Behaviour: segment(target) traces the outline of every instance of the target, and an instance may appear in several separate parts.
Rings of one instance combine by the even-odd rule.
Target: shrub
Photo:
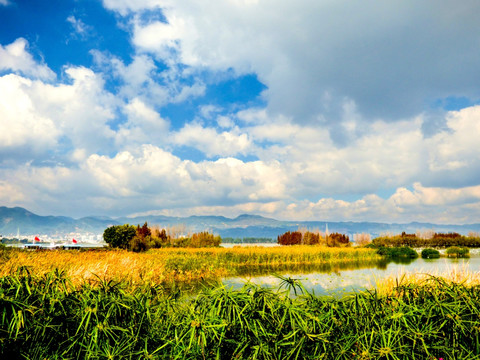
[[[306,231],[303,236],[303,244],[308,245],[316,245],[320,243],[320,234],[307,231]]]
[[[427,259],[439,258],[440,256],[440,252],[437,250],[429,248],[425,249],[423,249],[421,253],[421,257]]]
[[[195,247],[193,248],[204,247],[217,247],[219,246],[221,242],[221,238],[220,236],[216,236],[207,232],[201,232],[199,233],[194,233],[190,239],[189,243],[189,247]]]
[[[338,233],[333,233],[327,236],[327,246],[348,246],[349,244],[349,236],[347,235],[342,234]]]
[[[297,231],[293,232],[288,231],[288,232],[278,236],[277,239],[277,243],[281,245],[300,245],[302,242],[302,233]]]
[[[469,257],[469,249],[466,247],[462,247],[452,246],[446,249],[446,253],[448,257],[459,257],[457,258]]]
[[[378,249],[377,253],[380,255],[392,258],[397,258],[401,257],[410,258],[417,258],[418,256],[417,252],[411,248],[406,246],[402,247],[390,247],[380,246]]]

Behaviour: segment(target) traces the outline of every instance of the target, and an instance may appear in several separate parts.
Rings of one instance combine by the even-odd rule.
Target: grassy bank
[[[376,260],[381,258],[370,249],[334,248],[313,246],[293,246],[287,247],[264,248],[260,247],[236,248],[174,249],[176,248],[154,249],[144,253],[135,253],[124,250],[68,251],[0,251],[0,275],[8,275],[16,273],[19,268],[26,267],[34,274],[43,274],[56,269],[62,270],[73,282],[94,281],[98,278],[105,280],[120,280],[135,283],[151,282],[156,284],[175,283],[192,283],[201,280],[214,280],[222,277],[243,274],[247,268],[259,268],[264,267],[266,271],[271,271],[278,267],[308,265],[317,265]]]
[[[366,293],[339,300],[312,296],[308,293],[293,299],[287,296],[287,291],[294,287],[299,295],[303,292],[301,285],[290,279],[284,279],[280,291],[275,291],[249,286],[237,291],[220,288],[205,290],[194,298],[176,298],[160,286],[143,283],[105,281],[74,283],[62,272],[56,271],[37,276],[23,268],[18,273],[0,278],[0,358],[13,359],[301,359],[478,359],[480,352],[480,288],[476,285],[460,284],[430,277],[416,284],[401,284],[390,289],[388,294]]]

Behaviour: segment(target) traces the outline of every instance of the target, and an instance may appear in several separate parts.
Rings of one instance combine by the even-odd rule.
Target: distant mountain
[[[233,219],[221,216],[200,216],[180,217],[158,216],[144,216],[113,218],[102,216],[93,216],[77,219],[60,216],[39,216],[23,208],[17,207],[12,208],[0,207],[0,233],[5,237],[16,236],[18,230],[22,236],[41,234],[52,236],[71,233],[86,233],[101,234],[108,226],[128,223],[135,225],[146,222],[150,225],[157,225],[161,227],[184,226],[186,232],[210,231],[223,237],[241,238],[250,237],[275,238],[287,231],[294,231],[300,228],[324,231],[327,225],[330,232],[337,232],[352,235],[356,233],[368,233],[373,237],[386,233],[398,234],[402,232],[413,233],[420,231],[455,232],[466,234],[470,232],[480,232],[480,224],[458,225],[441,225],[429,223],[412,222],[407,224],[392,224],[372,222],[336,222],[314,221],[283,221],[256,215],[243,214]]]
[[[81,233],[101,233],[108,226],[119,223],[115,220],[103,217],[86,217],[79,219],[74,219],[69,217],[59,216],[39,216],[23,208],[17,207],[12,208],[4,207],[0,207],[0,233],[5,237],[16,236],[17,232],[22,236],[42,234],[49,235],[66,234],[74,232]]]

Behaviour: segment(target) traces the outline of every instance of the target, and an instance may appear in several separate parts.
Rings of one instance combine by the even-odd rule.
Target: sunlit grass
[[[191,282],[217,280],[222,277],[236,275],[242,272],[241,268],[262,266],[271,268],[289,266],[330,264],[379,259],[374,250],[366,249],[340,248],[334,248],[310,246],[293,246],[269,248],[257,247],[186,249],[169,248],[154,249],[144,253],[135,253],[122,250],[87,251],[10,251],[8,256],[1,261],[0,275],[7,275],[15,273],[19,268],[28,267],[32,273],[40,275],[56,269],[62,270],[73,282],[94,281],[98,279],[128,281],[133,283],[146,282],[158,283]]]
[[[444,270],[431,271],[425,272],[421,270],[414,272],[410,272],[406,270],[399,271],[399,273],[391,276],[375,280],[375,284],[372,284],[380,294],[384,295],[391,294],[397,286],[410,285],[421,286],[427,282],[431,281],[432,277],[453,284],[459,284],[470,287],[475,286],[480,286],[480,272],[474,272],[469,269],[468,265],[462,264],[461,266],[457,265],[452,265]]]

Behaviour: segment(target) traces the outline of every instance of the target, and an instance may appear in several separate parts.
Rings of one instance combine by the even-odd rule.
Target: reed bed
[[[261,247],[234,248],[226,249],[222,248],[184,249],[175,248],[153,249],[144,253],[135,253],[124,250],[80,251],[18,251],[10,250],[0,258],[0,276],[14,274],[19,268],[28,267],[32,273],[41,275],[56,269],[62,270],[74,282],[94,281],[98,278],[105,280],[120,280],[134,283],[149,282],[160,284],[171,283],[191,283],[201,281],[214,281],[226,276],[234,276],[242,273],[242,269],[254,267],[266,267],[269,271],[277,267],[340,263],[381,259],[372,249],[334,248],[307,246],[293,246],[291,247],[265,248]]]
[[[437,277],[431,277],[418,284],[399,284],[386,296],[374,291],[354,295],[341,299],[318,297],[308,293],[298,281],[290,278],[283,278],[278,290],[265,289],[250,285],[235,291],[221,287],[205,289],[196,297],[179,298],[157,285],[99,280],[95,283],[89,282],[74,284],[65,272],[56,270],[42,275],[33,274],[26,268],[19,268],[16,274],[0,277],[0,358],[5,359],[438,359],[480,359],[480,286],[449,282]],[[288,296],[293,290],[298,296],[294,298]]]
[[[472,272],[466,265],[459,266],[453,265],[446,269],[448,270],[434,272],[430,271],[428,273],[420,270],[416,272],[402,271],[395,275],[378,280],[374,283],[378,293],[384,295],[390,295],[395,288],[408,284],[409,285],[413,285],[420,286],[426,282],[429,282],[433,277],[449,283],[458,284],[470,287],[480,285],[480,272]]]

